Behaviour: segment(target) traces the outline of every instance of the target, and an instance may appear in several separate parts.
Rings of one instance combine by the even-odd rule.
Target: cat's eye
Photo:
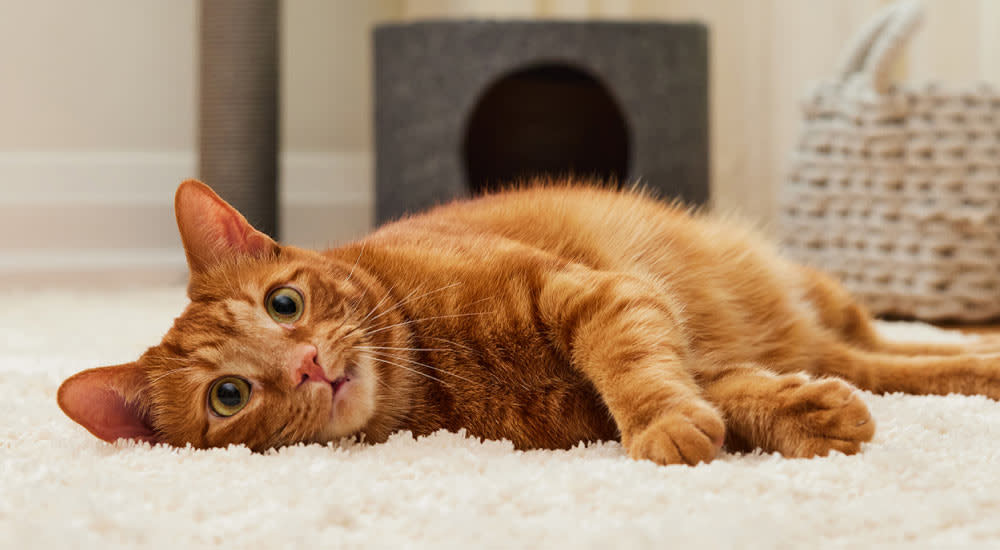
[[[251,391],[250,384],[242,378],[232,376],[228,376],[219,379],[213,383],[209,391],[209,403],[212,410],[215,414],[224,417],[232,416],[244,408],[249,400]]]
[[[273,320],[281,324],[288,324],[293,323],[301,317],[304,307],[304,301],[300,292],[294,288],[285,286],[277,288],[270,292],[266,299],[266,307],[269,314]]]

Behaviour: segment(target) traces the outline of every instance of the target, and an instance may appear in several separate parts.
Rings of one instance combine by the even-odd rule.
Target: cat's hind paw
[[[776,450],[786,457],[806,458],[826,455],[835,450],[849,455],[859,453],[862,443],[872,440],[875,432],[875,423],[868,408],[852,385],[840,380],[832,379],[805,382],[787,392],[783,398],[787,401],[780,409],[774,430]]]

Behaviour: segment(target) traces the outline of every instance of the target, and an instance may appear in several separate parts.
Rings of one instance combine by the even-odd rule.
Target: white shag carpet
[[[300,446],[266,454],[252,454],[243,447],[202,451],[99,441],[60,413],[55,401],[56,388],[65,377],[84,368],[134,359],[145,347],[156,342],[186,303],[181,288],[108,292],[0,291],[0,431],[0,548],[274,548],[297,547],[375,548],[743,548],[998,547],[1000,536],[1000,404],[982,397],[865,396],[879,424],[875,440],[859,455],[795,461],[768,455],[724,455],[711,464],[694,467],[664,467],[628,460],[617,442],[564,451],[515,452],[507,442],[481,442],[445,432],[418,441],[403,433],[380,445]],[[929,339],[959,338],[924,325],[886,325],[894,336]]]

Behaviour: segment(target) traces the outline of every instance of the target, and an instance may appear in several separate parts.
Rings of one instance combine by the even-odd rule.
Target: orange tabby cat
[[[387,225],[359,242],[321,253],[276,244],[200,182],[186,181],[177,190],[175,208],[190,270],[190,303],[161,342],[130,364],[86,370],[65,381],[57,397],[64,412],[104,441],[128,438],[203,448],[240,442],[257,451],[298,442],[326,442],[354,434],[378,443],[399,429],[419,434],[464,428],[475,437],[510,440],[519,448],[567,448],[582,440],[620,439],[630,456],[665,464],[710,462],[725,442],[730,449],[761,448],[794,457],[857,452],[876,430],[868,410],[850,383],[875,392],[983,394],[1000,399],[999,359],[962,346],[888,343],[877,334],[867,313],[830,278],[782,259],[757,236],[738,227],[658,202],[642,195],[567,184],[538,186],[455,203]]]

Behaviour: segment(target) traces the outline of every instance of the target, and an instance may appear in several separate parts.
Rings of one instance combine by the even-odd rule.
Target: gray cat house
[[[638,181],[664,198],[678,198],[697,205],[708,200],[708,33],[703,25],[687,23],[615,22],[428,21],[415,23],[381,25],[374,31],[375,63],[376,218],[379,224],[441,203],[540,175],[573,175],[609,185],[623,185]]]

